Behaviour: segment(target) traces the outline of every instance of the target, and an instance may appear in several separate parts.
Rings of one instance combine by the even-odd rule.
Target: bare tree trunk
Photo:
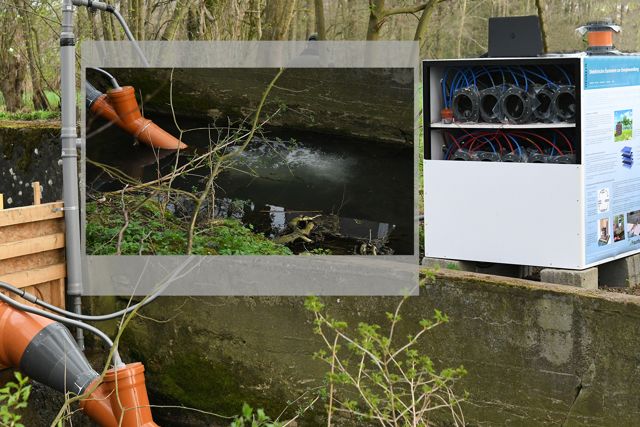
[[[462,38],[465,26],[465,22],[467,5],[467,0],[462,0],[461,11],[461,15],[459,19],[459,27],[457,36],[456,53],[455,53],[457,58],[461,58],[461,50]]]
[[[310,5],[312,0],[306,0],[305,9],[306,18],[305,22],[306,24],[305,35],[305,39],[307,39],[312,33],[313,32],[311,24]]]
[[[85,8],[85,9],[87,15],[88,21],[91,27],[92,36],[94,40],[101,40],[102,35],[99,30],[100,30],[98,25],[97,24],[97,20],[96,13],[92,12],[89,8]]]
[[[414,37],[414,40],[419,43],[419,49],[421,52],[426,42],[426,37],[428,26],[432,16],[437,4],[444,0],[429,0],[426,5],[419,20]]]
[[[385,0],[369,0],[369,4],[370,12],[367,33],[366,40],[371,41],[375,41],[379,39],[379,33],[382,22],[385,3]]]
[[[289,32],[290,26],[295,10],[297,0],[269,0],[265,6],[265,16],[263,30],[261,40],[286,40]]]
[[[545,24],[544,13],[544,9],[542,4],[542,0],[535,0],[535,5],[537,10],[537,14],[539,19],[543,45],[543,49],[544,53],[548,53],[548,45],[546,29]]]
[[[197,7],[190,2],[189,4],[186,23],[187,33],[187,40],[197,40],[198,38],[199,23],[197,17],[196,11],[193,8]]]
[[[114,40],[114,33],[111,20],[111,13],[100,12],[100,17],[102,25],[103,38],[106,40]]]
[[[17,53],[10,53],[3,58],[2,63],[2,70],[3,77],[0,81],[0,90],[3,95],[5,103],[5,109],[10,112],[16,112],[24,107],[22,97],[24,90],[24,81],[26,76],[24,59]]]
[[[27,61],[32,87],[32,101],[35,110],[49,110],[49,105],[48,100],[43,90],[36,65],[36,60],[33,43],[31,24],[31,21],[29,13],[24,13],[19,16],[26,49],[27,57]],[[27,9],[28,5],[25,0],[21,2],[16,2],[16,7]]]
[[[315,0],[315,30],[317,34],[318,40],[326,40],[326,34],[324,12],[324,4],[323,0]]]
[[[184,20],[189,9],[189,0],[178,0],[174,9],[172,17],[164,31],[161,37],[162,40],[174,40],[175,38],[181,22]]]
[[[367,34],[367,38],[365,39],[372,41],[379,40],[381,28],[387,18],[394,15],[407,14],[414,14],[424,10],[428,7],[433,8],[437,0],[432,4],[431,0],[425,2],[407,6],[401,6],[385,8],[385,0],[369,0],[369,10],[370,10]]]

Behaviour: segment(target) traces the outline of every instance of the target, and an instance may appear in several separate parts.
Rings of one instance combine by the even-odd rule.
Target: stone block
[[[600,266],[599,267],[599,283],[601,286],[614,287],[630,287],[640,285],[640,254],[637,254],[609,262]]]
[[[598,267],[594,267],[583,270],[574,270],[545,268],[540,271],[541,282],[542,282],[574,286],[586,289],[598,289]]]

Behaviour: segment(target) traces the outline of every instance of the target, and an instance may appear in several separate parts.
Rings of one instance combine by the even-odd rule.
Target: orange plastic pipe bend
[[[106,372],[102,384],[98,379],[86,389],[91,392],[90,397],[81,401],[80,405],[84,412],[103,427],[160,427],[153,421],[144,378],[144,366],[140,363],[133,363],[117,369],[112,369]]]
[[[133,363],[106,372],[102,384],[98,374],[92,369],[84,356],[75,345],[69,331],[59,323],[38,315],[24,312],[5,303],[0,302],[0,365],[22,370],[25,374],[61,392],[90,393],[79,403],[85,414],[103,427],[158,427],[152,417],[144,377],[144,366],[140,363]],[[41,351],[46,346],[46,351]]]
[[[140,141],[155,148],[171,150],[184,149],[188,146],[173,136],[162,129],[150,120],[144,118],[141,114],[135,96],[134,88],[129,86],[119,88],[110,90],[96,99],[89,109],[94,113],[112,122],[131,134]]]

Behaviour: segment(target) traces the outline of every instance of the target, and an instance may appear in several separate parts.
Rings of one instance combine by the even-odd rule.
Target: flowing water
[[[216,215],[236,217],[268,237],[277,238],[291,231],[290,221],[297,221],[300,228],[311,219],[322,232],[322,242],[311,243],[298,239],[288,245],[296,252],[316,248],[329,249],[333,254],[370,253],[362,243],[378,243],[378,253],[414,254],[414,225],[413,148],[326,135],[270,130],[253,140],[232,169],[225,170],[216,180]],[[147,181],[157,178],[159,173],[167,173],[175,164],[184,162],[169,152],[161,152],[159,162],[154,151],[147,147],[134,145],[132,137],[113,126],[97,131],[106,123],[97,120],[88,129],[87,155],[89,159],[114,166],[131,176]],[[87,164],[88,184],[91,191],[106,191],[120,188],[121,184],[109,179],[96,168]],[[211,132],[204,130],[185,133],[182,140],[190,146],[188,154],[204,152],[209,144]],[[188,191],[201,190],[204,186],[205,170],[176,181],[175,186]],[[171,117],[151,117],[162,127],[176,134]],[[198,128],[203,123],[179,121],[183,128]]]

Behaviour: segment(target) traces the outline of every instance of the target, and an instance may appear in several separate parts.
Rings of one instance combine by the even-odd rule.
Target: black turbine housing
[[[467,149],[459,149],[454,153],[453,158],[453,160],[462,161],[470,161],[475,160],[475,156],[472,152],[471,154]]]
[[[574,122],[576,117],[577,103],[575,93],[575,86],[571,86],[565,85],[566,86],[561,86],[555,91],[555,95],[553,99],[553,105],[557,121],[570,122]]]
[[[459,89],[454,92],[452,107],[455,120],[461,122],[478,122],[480,117],[479,100],[478,90],[474,87],[464,87],[466,88]]]
[[[526,154],[519,154],[519,153],[515,151],[513,152],[502,155],[502,162],[515,162],[522,163],[527,162],[527,158]]]
[[[482,151],[476,153],[476,160],[486,162],[499,162],[502,160],[500,154],[498,153]]]
[[[522,89],[511,84],[502,94],[500,98],[500,108],[505,118],[509,123],[522,124],[530,121],[532,114],[532,110],[530,97],[528,93]]]
[[[567,154],[569,155],[560,155],[550,156],[549,159],[549,163],[562,164],[575,164],[576,160],[575,155],[571,154]]]
[[[556,118],[554,102],[556,95],[556,90],[549,85],[542,85],[534,88],[535,107],[533,109],[533,114],[536,120],[540,122],[553,122]]]
[[[495,86],[493,87],[485,88],[479,92],[479,110],[482,121],[490,123],[496,123],[501,121],[503,115],[502,114],[499,101],[503,90],[499,87]]]

